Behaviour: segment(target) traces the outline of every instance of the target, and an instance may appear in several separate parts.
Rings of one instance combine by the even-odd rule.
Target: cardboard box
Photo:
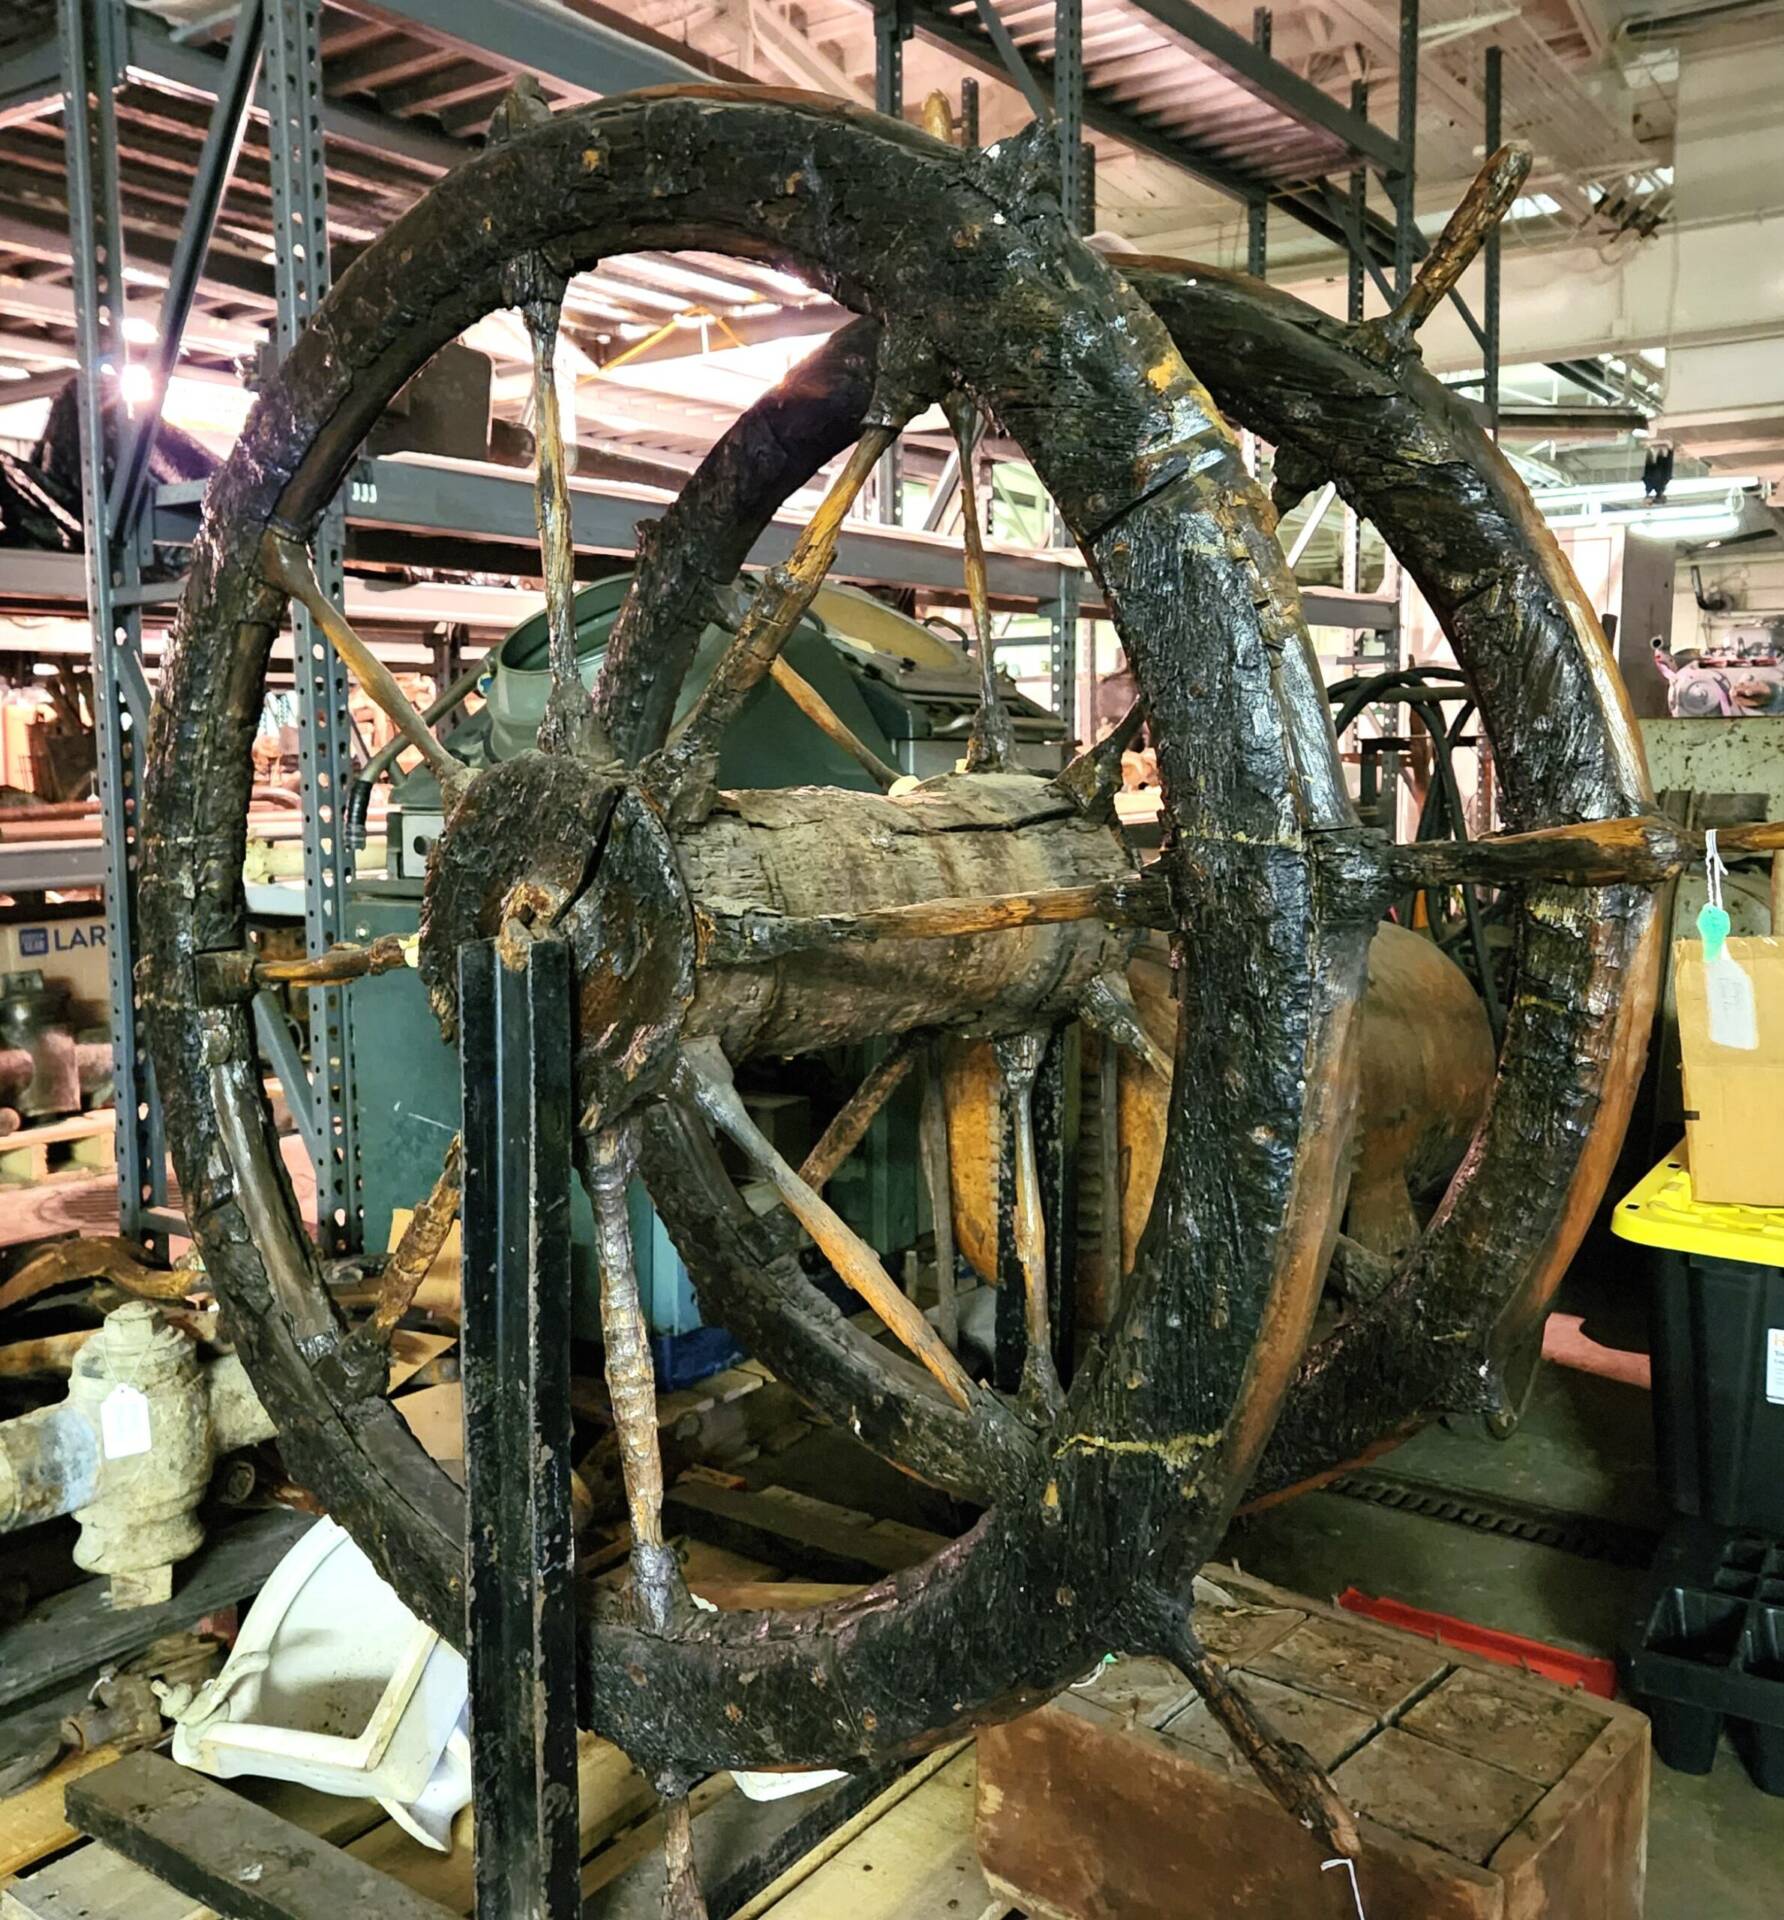
[[[101,911],[86,907],[13,921],[0,926],[0,974],[36,970],[47,982],[64,986],[69,994],[75,1019],[80,1024],[109,1024],[110,992],[105,918]]]
[[[1694,1197],[1697,1201],[1784,1207],[1784,938],[1769,936],[1730,937],[1726,951],[1752,982],[1759,1044],[1752,1049],[1726,1046],[1712,1038],[1703,945],[1700,939],[1680,940],[1675,947],[1675,983],[1683,1068],[1688,1152]]]

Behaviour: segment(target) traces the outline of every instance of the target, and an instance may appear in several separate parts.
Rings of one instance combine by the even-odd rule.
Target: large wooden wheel
[[[1509,1346],[1537,1320],[1606,1179],[1638,1068],[1654,986],[1651,884],[1685,856],[1657,821],[1602,636],[1516,480],[1391,325],[1355,335],[1248,281],[1150,262],[1123,277],[1070,234],[1049,197],[1039,137],[968,155],[907,127],[809,96],[694,90],[617,99],[525,129],[463,165],[352,265],[267,390],[212,491],[155,717],[141,839],[152,1047],[192,1226],[289,1459],[423,1618],[463,1636],[463,1499],[409,1436],[329,1300],[272,1147],[250,1019],[241,872],[251,741],[269,649],[290,592],[316,599],[302,547],[379,412],[438,348],[491,308],[522,305],[541,357],[541,518],[557,680],[539,751],[472,778],[431,741],[450,815],[429,879],[422,968],[450,1030],[457,944],[472,936],[565,940],[577,972],[583,1165],[603,1232],[603,1310],[635,1532],[632,1588],[584,1612],[591,1717],[673,1793],[711,1769],[854,1763],[908,1752],[1047,1696],[1112,1648],[1168,1653],[1219,1694],[1189,1626],[1189,1582],[1247,1488],[1285,1489],[1450,1406],[1491,1406]],[[1157,739],[1169,839],[1156,876],[1140,883],[1107,821],[1107,766],[1093,757],[1050,785],[1008,770],[989,701],[965,772],[898,796],[716,793],[713,745],[821,579],[843,509],[900,422],[933,398],[988,413],[1029,455],[1106,592]],[[813,1191],[756,1136],[729,1080],[734,1063],[865,1038],[961,1031],[995,1038],[1020,1110],[1037,1034],[1081,1011],[1126,1031],[1112,978],[1139,923],[1171,929],[1186,983],[1156,1211],[1110,1329],[1063,1389],[1044,1356],[1045,1295],[1030,1303],[1031,1364],[1015,1397],[975,1385]],[[621,1195],[634,1155],[714,1317],[872,1448],[989,1509],[963,1541],[849,1602],[791,1614],[694,1615],[661,1538],[649,1387]],[[550,342],[563,278],[627,248],[723,248],[795,268],[865,314],[728,434],[645,546],[592,709],[574,676],[568,535],[548,413]],[[1356,1014],[1371,928],[1409,859],[1445,860],[1525,893],[1518,980],[1493,1107],[1438,1220],[1373,1301],[1308,1353],[1354,1108]],[[1231,413],[1278,441],[1286,470],[1333,477],[1417,573],[1475,685],[1519,828],[1562,828],[1435,855],[1382,849],[1354,820],[1292,580],[1230,430],[1174,343],[1181,340]],[[668,719],[710,604],[782,499],[853,446],[794,559],[759,585],[741,634],[678,736]],[[912,1357],[863,1338],[804,1278],[776,1221],[744,1208],[716,1155],[714,1129],[740,1145]],[[1314,1824],[1343,1826],[1328,1792],[1251,1730],[1266,1776]],[[354,637],[331,615],[335,641],[371,677]]]

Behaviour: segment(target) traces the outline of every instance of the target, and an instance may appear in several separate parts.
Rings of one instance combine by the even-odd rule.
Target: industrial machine
[[[917,780],[951,771],[964,754],[979,698],[979,670],[957,640],[850,586],[825,586],[787,643],[783,658],[878,757]],[[457,1052],[444,1043],[418,976],[401,970],[356,982],[350,992],[366,1245],[385,1246],[393,1210],[415,1205],[438,1170],[442,1142],[458,1129],[460,1100]],[[877,792],[876,782],[771,680],[758,686],[720,749],[719,777],[726,788],[830,787]],[[929,1224],[917,1162],[917,1092],[912,1086],[893,1098],[827,1188],[832,1205],[873,1245],[893,1255],[912,1246]],[[460,687],[477,686],[483,704],[451,733],[453,748],[468,764],[491,767],[533,747],[548,693],[544,613],[515,628]],[[387,820],[389,875],[360,879],[351,894],[351,932],[356,940],[417,933],[426,863],[442,828],[439,785],[425,765],[395,782]],[[686,1269],[639,1188],[631,1203],[642,1295],[661,1377],[677,1382],[715,1369],[737,1351],[728,1334],[702,1325]],[[807,1062],[794,1085],[776,1087],[773,1075],[746,1093],[753,1110],[795,1159],[827,1116]],[[580,590],[575,600],[578,661],[583,682],[592,687],[632,574],[624,570]],[[1024,767],[1050,774],[1065,764],[1065,725],[1004,678],[999,684]],[[744,579],[721,595],[726,618],[707,627],[676,711],[685,715],[730,641],[753,596]],[[578,1330],[598,1335],[593,1214],[580,1190],[573,1199]],[[830,1063],[839,1103],[872,1061],[845,1048]]]

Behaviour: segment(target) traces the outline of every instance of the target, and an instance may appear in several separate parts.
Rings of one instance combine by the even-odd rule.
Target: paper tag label
[[[1766,1400],[1772,1404],[1784,1404],[1784,1328],[1770,1328],[1767,1335],[1765,1384]]]
[[[146,1396],[137,1387],[121,1384],[112,1389],[100,1406],[101,1442],[106,1459],[120,1459],[147,1453],[152,1445],[150,1405]]]
[[[1759,1044],[1756,1000],[1752,980],[1724,948],[1704,964],[1709,1038],[1714,1043],[1734,1050],[1755,1051]]]

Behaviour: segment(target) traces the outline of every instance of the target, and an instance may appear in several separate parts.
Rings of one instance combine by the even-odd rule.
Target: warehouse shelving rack
[[[178,243],[151,262],[165,282],[156,350],[161,376],[171,371],[248,114],[267,117],[274,215],[275,344],[285,352],[327,288],[330,138],[437,176],[469,151],[463,143],[324,91],[320,0],[243,0],[224,57],[180,41],[159,22],[114,0],[60,0],[54,66],[36,50],[0,69],[0,110],[64,95],[69,227],[82,395],[84,583],[67,555],[10,556],[10,590],[37,603],[85,607],[92,630],[104,847],[0,850],[0,885],[104,884],[108,925],[118,1108],[119,1229],[149,1240],[185,1230],[168,1200],[159,1105],[139,1030],[134,895],[136,812],[150,696],[143,630],[165,628],[178,587],[155,575],[196,532],[202,488],[147,483],[156,412],[145,409],[124,437],[108,487],[100,457],[104,379],[124,359],[122,285],[129,258],[120,198],[119,84],[126,78],[214,101]],[[537,574],[531,479],[510,467],[405,455],[362,459],[318,540],[318,574],[337,597],[356,537],[376,533],[382,559],[409,537],[419,558],[443,534],[514,552],[516,574]],[[714,77],[647,36],[634,38],[606,19],[510,0],[379,0],[378,14],[498,69],[531,68],[590,94]],[[352,855],[330,816],[350,772],[345,673],[330,649],[312,645],[300,612],[294,634],[305,829],[304,923],[312,953],[341,936]],[[318,1217],[331,1244],[350,1249],[357,1239],[353,1066],[341,992],[311,993],[310,1085],[290,1088],[317,1158]],[[1055,706],[1070,714],[1080,622],[1106,610],[1075,551],[991,546],[991,593],[1048,619]],[[959,590],[958,542],[922,529],[851,520],[838,553],[836,577],[945,595]],[[629,556],[639,523],[658,514],[670,496],[649,486],[573,480],[574,541],[583,552]],[[1399,615],[1393,598],[1306,590],[1314,623],[1374,633],[1392,647]],[[879,8],[880,105],[899,111],[898,50],[908,32],[937,22],[900,4]],[[1062,136],[1076,156],[1071,47],[1079,10],[1061,3]],[[765,534],[751,560],[764,564],[786,557],[796,528],[784,515]],[[1088,211],[1090,184],[1081,156],[1066,169],[1073,204]]]

